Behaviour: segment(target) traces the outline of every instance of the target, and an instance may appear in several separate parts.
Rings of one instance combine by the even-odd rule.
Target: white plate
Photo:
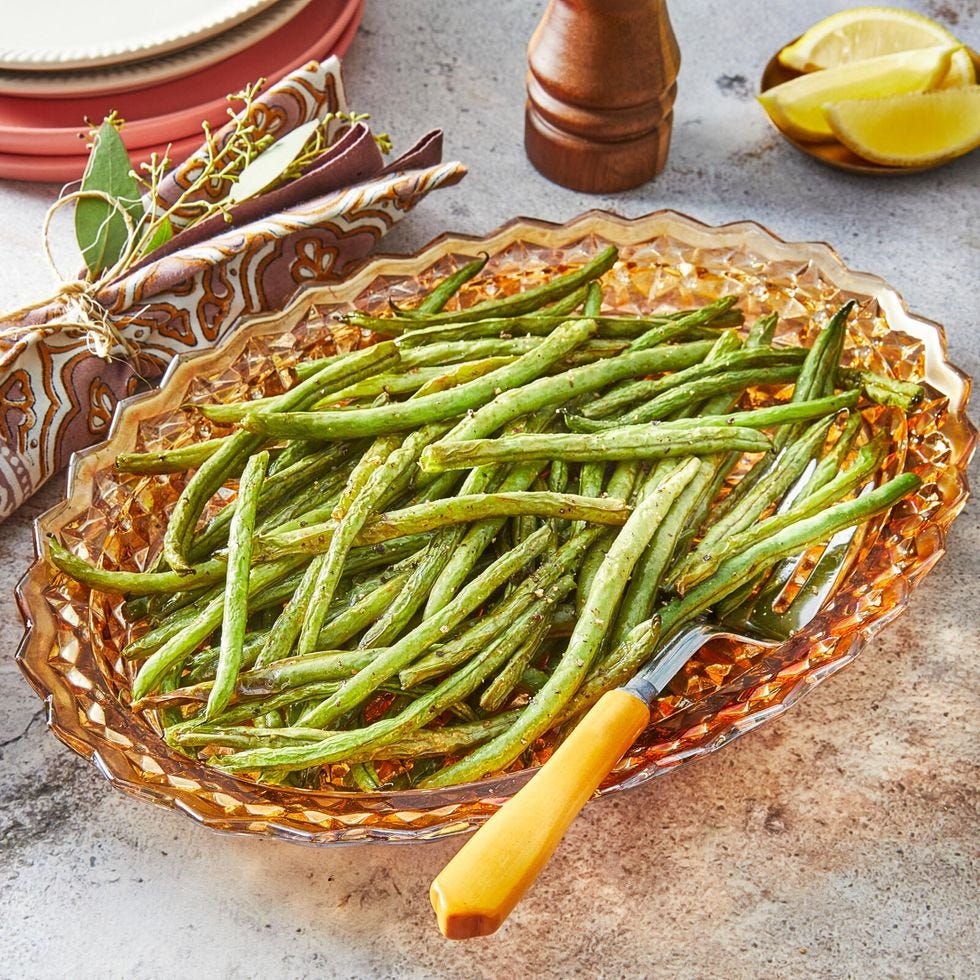
[[[161,3],[135,3],[131,0],[71,0],[31,0],[26,3],[5,4],[3,29],[0,41],[0,68],[39,71],[70,68],[87,68],[139,60],[179,49],[220,33],[239,22],[278,2],[273,0],[167,0]]]
[[[86,69],[61,69],[40,71],[8,70],[0,69],[0,93],[28,97],[46,97],[98,95],[144,88],[191,74],[229,57],[269,36],[297,15],[311,0],[277,0],[274,4],[217,35],[185,48],[145,60]]]

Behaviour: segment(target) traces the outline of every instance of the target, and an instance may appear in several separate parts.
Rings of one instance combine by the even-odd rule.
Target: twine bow
[[[79,190],[60,196],[47,211],[42,230],[42,245],[49,266],[61,283],[50,297],[2,314],[1,320],[17,320],[39,309],[52,305],[61,306],[63,313],[50,320],[36,324],[18,324],[0,327],[0,340],[16,341],[34,336],[47,336],[57,333],[86,338],[86,345],[93,354],[105,360],[111,360],[115,349],[121,349],[127,359],[135,359],[139,353],[138,346],[124,335],[125,321],[117,323],[97,299],[100,290],[126,270],[132,259],[131,253],[136,240],[136,229],[131,216],[118,200],[103,192],[96,190]],[[58,268],[51,250],[50,225],[55,213],[69,202],[94,198],[101,199],[123,218],[127,231],[127,240],[119,259],[95,280],[64,277]]]

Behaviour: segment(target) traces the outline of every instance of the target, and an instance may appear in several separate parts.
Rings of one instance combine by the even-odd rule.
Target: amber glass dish
[[[867,425],[890,435],[889,468],[913,470],[923,478],[921,490],[871,527],[850,576],[805,630],[776,649],[714,642],[690,662],[655,706],[653,722],[602,787],[604,793],[629,788],[698,758],[777,715],[853,659],[872,635],[902,612],[916,583],[943,554],[946,533],[967,498],[965,471],[978,435],[965,416],[970,380],[947,362],[942,327],[909,314],[896,292],[874,276],[849,271],[827,245],[784,243],[758,224],[741,223],[712,228],[670,211],[632,220],[592,211],[563,226],[518,219],[483,239],[444,236],[412,257],[380,257],[342,285],[308,291],[285,313],[248,322],[220,348],[176,360],[161,389],[128,399],[116,414],[109,441],[76,456],[70,468],[67,498],[37,521],[38,559],[20,584],[19,598],[27,629],[19,654],[20,665],[36,692],[49,703],[49,722],[57,737],[91,761],[114,786],[136,797],[178,809],[211,828],[319,844],[428,839],[464,831],[483,820],[527,779],[530,768],[445,790],[360,793],[333,787],[328,771],[318,792],[271,786],[232,777],[171,750],[160,737],[155,715],[132,713],[127,706],[131,674],[118,652],[128,636],[118,597],[94,594],[55,572],[44,559],[45,538],[53,534],[80,556],[114,567],[144,568],[153,558],[182,477],[121,476],[112,467],[118,452],[183,445],[209,434],[186,403],[278,391],[297,360],[370,341],[356,332],[332,331],[332,314],[352,308],[382,311],[390,298],[405,303],[482,250],[491,256],[484,276],[463,290],[458,300],[464,305],[531,286],[558,271],[581,264],[609,241],[620,246],[621,261],[604,279],[607,309],[638,312],[696,306],[723,295],[736,294],[748,319],[775,310],[786,342],[807,342],[832,311],[849,297],[858,300],[845,355],[849,363],[925,382],[929,395],[908,421],[894,409],[868,409]],[[547,736],[532,747],[536,763],[547,757],[552,746]]]

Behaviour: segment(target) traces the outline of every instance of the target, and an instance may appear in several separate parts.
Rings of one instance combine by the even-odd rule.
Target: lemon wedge
[[[902,94],[875,100],[844,101],[827,107],[826,115],[834,133],[841,142],[859,156],[876,163],[894,166],[927,166],[942,163],[965,154],[980,145],[980,86],[975,85],[923,93]]]
[[[891,54],[803,75],[768,90],[757,98],[777,125],[791,136],[804,141],[823,141],[835,138],[823,110],[824,105],[848,100],[871,99],[912,92],[928,91],[937,86],[948,73],[952,54],[960,47],[937,46]]]
[[[869,6],[842,11],[826,18],[807,30],[797,41],[783,49],[778,56],[780,63],[789,68],[804,72],[837,67],[857,61],[924,47],[956,45],[959,41],[946,28],[925,16],[908,10],[887,7]]]
[[[942,88],[947,88],[972,85],[978,82],[974,63],[969,51],[964,47],[952,54],[949,70],[937,87]]]

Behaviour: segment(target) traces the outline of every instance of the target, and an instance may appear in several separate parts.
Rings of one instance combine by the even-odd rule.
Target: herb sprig
[[[155,153],[136,170],[131,163],[120,133],[126,122],[113,111],[98,126],[91,124],[90,158],[76,198],[75,221],[76,239],[86,265],[86,280],[93,283],[109,273],[120,274],[169,241],[178,229],[190,228],[218,213],[231,223],[235,206],[247,199],[301,177],[330,148],[329,126],[339,120],[348,127],[369,119],[368,114],[345,111],[330,113],[311,128],[307,139],[290,152],[262,156],[278,142],[275,137],[258,129],[252,109],[266,81],[262,79],[229,96],[228,114],[233,125],[220,143],[210,124],[203,122],[204,150],[201,167],[175,200],[164,204],[160,189],[172,166],[168,155]],[[391,141],[387,134],[374,136],[382,153],[391,152]],[[236,187],[243,179],[256,189],[250,193],[236,193]],[[201,192],[217,185],[225,191],[218,199]]]

